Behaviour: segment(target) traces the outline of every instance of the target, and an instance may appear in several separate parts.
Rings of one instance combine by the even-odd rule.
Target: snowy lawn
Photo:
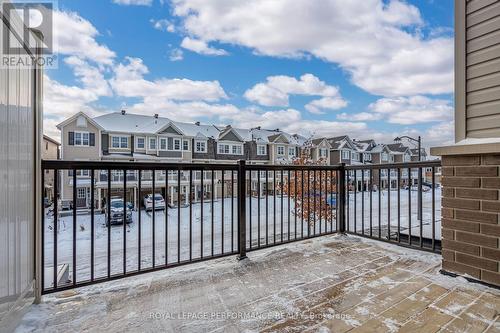
[[[141,244],[139,248],[139,233],[138,212],[133,212],[133,222],[125,226],[126,248],[126,271],[138,270],[139,249],[142,269],[153,266],[153,233],[154,235],[155,265],[164,265],[167,257],[169,264],[187,260],[200,258],[202,253],[204,257],[236,252],[238,235],[237,210],[237,202],[235,198],[232,209],[232,198],[225,198],[224,203],[224,223],[222,223],[222,199],[213,203],[213,223],[212,222],[212,202],[205,202],[203,206],[203,223],[201,217],[201,203],[195,203],[192,207],[192,219],[190,223],[190,207],[181,207],[179,220],[178,208],[168,208],[166,216],[164,211],[155,211],[154,233],[152,213],[141,210]],[[247,215],[247,249],[251,239],[253,247],[266,244],[266,237],[269,244],[277,243],[291,239],[300,238],[336,229],[336,221],[317,221],[308,228],[308,223],[295,216],[293,198],[288,205],[288,197],[268,196],[267,219],[266,226],[266,198],[260,198],[260,224],[258,217],[259,200],[253,197],[251,203],[247,200],[247,210],[252,213]],[[77,282],[90,280],[91,252],[91,222],[90,215],[77,215],[76,232]],[[108,263],[108,229],[105,224],[105,214],[95,214],[94,248],[94,278],[107,277]],[[68,263],[72,279],[73,233],[72,216],[60,217],[57,245],[58,265]],[[123,260],[124,230],[123,225],[115,225],[110,228],[110,259],[111,275],[123,273]],[[45,279],[45,287],[49,289],[52,285],[53,249],[53,218],[47,215],[45,223],[45,258],[44,267],[48,273]],[[431,237],[431,191],[423,194],[424,212],[424,237]],[[408,200],[407,191],[401,191],[401,234],[408,233]],[[372,219],[374,236],[378,234],[378,192],[372,192]],[[397,191],[391,191],[391,230],[397,225]],[[412,235],[418,235],[416,192],[412,192]],[[387,226],[387,200],[388,194],[385,190],[381,195],[381,226]],[[436,239],[440,239],[440,190],[436,189]],[[357,219],[356,231],[361,231],[362,193],[357,193],[356,213]],[[354,193],[349,194],[349,229],[354,232]],[[364,192],[364,199],[365,231],[369,225],[369,192]],[[276,210],[273,208],[276,200]]]

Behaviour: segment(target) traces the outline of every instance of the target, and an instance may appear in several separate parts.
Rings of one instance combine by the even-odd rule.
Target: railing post
[[[345,233],[346,228],[345,227],[345,207],[346,189],[345,182],[346,174],[345,163],[341,163],[339,171],[339,188],[337,189],[339,205],[339,210],[337,218],[337,230],[341,233]]]
[[[237,190],[238,198],[237,196],[239,233],[238,238],[238,249],[239,251],[238,260],[241,260],[247,258],[246,253],[246,171],[245,160],[239,160],[238,165],[238,181]]]

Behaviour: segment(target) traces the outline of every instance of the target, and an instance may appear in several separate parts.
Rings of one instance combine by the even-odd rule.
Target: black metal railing
[[[53,205],[44,208],[42,223],[42,278],[43,292],[48,293],[229,255],[245,258],[246,252],[286,243],[339,232],[345,232],[434,251],[440,251],[440,243],[436,238],[436,187],[435,172],[439,162],[355,166],[281,165],[247,165],[243,160],[236,164],[204,164],[136,162],[42,161],[43,183],[51,177],[54,196]],[[415,182],[411,169],[432,168],[432,211],[430,222],[433,234],[428,235],[428,204],[413,205],[412,187],[408,187],[408,219],[402,218],[404,205],[400,199],[405,183]],[[397,186],[392,188],[397,194],[397,214],[391,205],[391,183],[395,184],[390,171],[397,170]],[[413,233],[415,207],[418,207],[420,232]],[[401,172],[404,168],[411,170],[407,177]],[[421,178],[416,184],[420,190],[424,182]],[[381,198],[385,192],[390,193],[384,202]],[[76,176],[84,174],[90,177],[85,179]],[[382,221],[382,213],[387,209],[386,215]],[[385,175],[379,170],[389,170]]]
[[[441,161],[428,161],[424,162],[416,162],[370,165],[351,165],[345,167],[346,225],[346,232],[361,236],[394,243],[405,246],[436,252],[440,252],[441,246],[441,217],[440,210],[441,190],[440,183],[436,176],[441,166]]]

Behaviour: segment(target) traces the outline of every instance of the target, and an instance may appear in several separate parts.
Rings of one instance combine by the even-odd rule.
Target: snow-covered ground
[[[390,202],[390,225],[392,234],[397,232],[398,220],[398,192],[395,190],[390,191],[390,196],[387,190],[379,192],[372,192],[371,216],[372,214],[372,234],[378,236],[379,216],[379,212],[378,207],[380,194],[380,225],[387,230],[389,219],[389,200]],[[365,234],[369,234],[370,218],[370,192],[351,192],[349,195],[349,214],[346,218],[348,222],[350,231],[356,231],[360,233],[364,226]],[[401,234],[408,235],[410,225],[411,227],[411,236],[420,236],[420,223],[417,209],[418,195],[418,191],[410,191],[411,197],[410,201],[411,213],[411,217],[409,220],[409,203],[408,190],[400,190],[399,219]],[[422,192],[422,234],[424,238],[432,238],[432,191]],[[441,240],[441,188],[435,188],[435,239]],[[364,200],[364,208],[362,204]]]
[[[224,201],[224,223],[222,223],[222,199],[213,203],[213,225],[212,221],[212,202],[205,202],[203,206],[203,223],[201,217],[201,204],[197,203],[192,205],[192,218],[190,222],[190,207],[180,208],[180,220],[177,208],[168,208],[166,217],[165,211],[156,211],[154,227],[152,213],[141,210],[141,244],[140,249],[141,269],[152,267],[153,251],[153,230],[154,228],[155,265],[164,265],[166,256],[169,264],[201,257],[202,250],[204,256],[218,255],[237,251],[238,226],[237,219],[237,203],[235,198],[232,211],[232,199],[227,197]],[[295,239],[295,230],[298,238],[319,233],[336,229],[336,222],[318,220],[315,225],[309,226],[294,215],[294,201],[285,196],[281,207],[281,195],[275,198],[269,195],[267,213],[267,242],[271,244],[282,240]],[[90,279],[91,251],[91,215],[77,215],[76,232],[77,282]],[[95,214],[94,247],[94,278],[106,277],[108,266],[108,229],[105,224],[105,214]],[[266,244],[266,198],[260,198],[260,225],[258,221],[258,198],[252,198],[252,203],[247,202],[247,245],[251,238],[253,246]],[[72,275],[73,237],[73,228],[72,215],[59,218],[59,228],[57,244],[58,265],[68,264]],[[138,270],[139,246],[139,233],[138,212],[133,212],[133,222],[125,226],[126,248],[126,271]],[[111,275],[123,273],[123,257],[124,233],[123,224],[110,227],[111,250],[110,255]],[[45,266],[47,274],[45,278],[45,287],[50,288],[53,280],[50,267],[53,267],[53,218],[47,215],[45,223]],[[424,237],[431,236],[431,191],[423,194],[424,212]],[[407,191],[401,191],[401,233],[407,233],[408,199]],[[378,192],[372,192],[372,219],[374,236],[378,231]],[[391,191],[391,226],[397,226],[397,192]],[[381,226],[387,226],[387,191],[381,193]],[[416,203],[416,192],[412,192],[412,234],[418,235]],[[436,193],[436,239],[440,239],[440,189]],[[356,205],[357,231],[361,231],[362,194],[358,192]],[[354,193],[349,194],[349,220],[350,230],[354,231]],[[369,192],[364,192],[365,230],[369,225]],[[168,248],[164,248],[166,236]],[[276,211],[273,207],[276,200]]]

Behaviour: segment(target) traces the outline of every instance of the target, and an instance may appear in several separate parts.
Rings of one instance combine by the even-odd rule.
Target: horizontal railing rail
[[[43,292],[48,293],[196,262],[232,255],[245,258],[246,252],[277,245],[339,232],[344,232],[435,252],[440,252],[440,236],[436,233],[440,220],[436,171],[440,166],[439,161],[365,165],[249,165],[242,161],[236,164],[170,163],[119,161],[74,161],[42,160],[42,180],[44,189],[42,223],[42,278]]]

